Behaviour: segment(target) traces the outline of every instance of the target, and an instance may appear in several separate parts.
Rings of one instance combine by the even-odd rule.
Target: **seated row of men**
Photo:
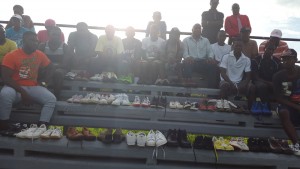
[[[292,49],[285,51],[282,56],[282,65],[272,56],[275,48],[271,43],[267,43],[264,55],[258,57],[252,61],[242,53],[242,43],[241,39],[235,39],[233,46],[233,51],[223,56],[219,65],[221,73],[221,80],[220,84],[221,92],[221,98],[226,98],[229,94],[238,93],[242,93],[248,96],[249,108],[255,97],[255,90],[261,90],[258,94],[262,94],[261,92],[270,92],[260,97],[268,96],[273,92],[275,98],[279,104],[278,107],[280,117],[285,131],[293,143],[293,149],[297,155],[300,155],[297,133],[293,124],[295,123],[299,124],[300,115],[299,114],[300,106],[290,101],[285,90],[284,83],[289,82],[293,91],[299,88],[297,81],[300,77],[300,68],[294,64],[297,62],[297,52]],[[54,111],[56,101],[56,97],[44,87],[40,86],[37,80],[40,68],[43,68],[47,75],[46,78],[53,78],[53,68],[58,69],[65,68],[50,62],[51,59],[62,59],[57,57],[52,57],[49,53],[55,55],[51,49],[51,43],[50,39],[46,44],[40,46],[44,46],[47,56],[38,49],[38,44],[37,35],[30,31],[26,31],[23,36],[23,47],[15,50],[5,55],[2,62],[2,76],[4,84],[0,94],[0,129],[4,129],[8,127],[12,105],[21,101],[27,104],[34,102],[38,103],[42,105],[41,116],[38,124],[48,124]],[[203,60],[196,60],[192,58],[188,59],[185,64],[204,64],[216,65],[212,58],[207,58]],[[51,39],[60,39],[60,28],[55,28],[57,31],[51,31],[50,36],[53,38],[56,32],[56,38]],[[64,52],[63,45],[55,45],[61,49],[55,52]],[[251,82],[251,71],[254,72],[253,76],[254,86]],[[200,43],[199,40],[194,42]]]

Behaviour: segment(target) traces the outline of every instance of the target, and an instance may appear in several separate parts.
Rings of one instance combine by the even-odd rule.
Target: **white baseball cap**
[[[15,14],[11,17],[14,18],[18,18],[21,22],[23,20],[21,16],[17,14]]]
[[[281,38],[282,37],[282,33],[281,30],[277,29],[275,29],[271,32],[270,37],[274,37]]]

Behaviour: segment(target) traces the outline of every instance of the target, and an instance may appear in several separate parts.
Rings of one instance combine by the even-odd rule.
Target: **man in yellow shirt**
[[[3,26],[4,25],[0,25],[0,65],[2,62],[2,60],[5,55],[10,52],[18,48],[17,47],[17,46],[15,42],[11,40],[6,38],[5,34],[5,30]],[[0,80],[1,78],[1,71],[0,73]]]
[[[95,50],[96,51],[98,55],[97,61],[97,67],[93,67],[93,73],[99,73],[103,71],[114,72],[118,73],[117,72],[117,65],[120,61],[120,56],[124,51],[123,43],[122,42],[121,38],[118,37],[114,35],[115,33],[115,29],[112,25],[108,25],[105,29],[105,35],[101,35],[98,40]]]

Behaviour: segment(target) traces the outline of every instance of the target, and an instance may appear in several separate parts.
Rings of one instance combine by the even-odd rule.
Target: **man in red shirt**
[[[39,43],[43,43],[48,41],[49,39],[50,30],[54,28],[56,26],[56,22],[52,19],[47,19],[45,22],[45,26],[46,30],[40,30],[37,35],[37,36]],[[64,42],[65,42],[64,35],[62,31],[61,33],[61,41]]]
[[[231,45],[233,36],[234,37],[239,37],[240,35],[240,31],[242,27],[247,27],[251,29],[251,27],[249,19],[247,15],[242,15],[239,13],[240,9],[239,4],[235,3],[232,6],[232,11],[233,15],[227,17],[225,21],[225,30],[226,32],[229,36],[228,44]]]
[[[42,105],[41,116],[40,115],[39,125],[49,123],[55,107],[56,99],[54,95],[44,87],[38,85],[37,79],[38,75],[38,71],[40,68],[44,68],[50,72],[52,66],[50,61],[45,54],[38,50],[36,50],[38,46],[38,42],[36,34],[29,31],[24,33],[23,38],[23,47],[16,50],[6,55],[5,56],[2,62],[2,75],[4,83],[5,84],[0,93],[0,129],[5,129],[7,128],[11,111],[12,105],[21,101],[22,101],[26,104],[30,104],[34,102]]]

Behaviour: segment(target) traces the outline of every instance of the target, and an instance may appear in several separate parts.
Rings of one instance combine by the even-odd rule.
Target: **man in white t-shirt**
[[[165,77],[164,69],[163,48],[163,44],[166,41],[159,37],[159,29],[158,25],[153,24],[151,27],[150,32],[150,37],[147,37],[142,40],[142,48],[144,52],[143,60],[142,61],[141,72],[142,76],[140,78],[140,83],[151,84],[153,84],[157,78],[164,79]]]
[[[246,96],[248,100],[248,108],[250,109],[253,102],[255,98],[255,88],[254,86],[251,82],[251,62],[249,58],[245,56],[242,52],[242,43],[241,39],[235,39],[233,46],[233,51],[228,54],[224,56],[220,64],[221,78],[220,86],[221,94],[221,98],[224,99],[228,99],[228,96],[235,94],[237,95],[242,94],[246,95]]]
[[[217,42],[211,45],[213,53],[214,53],[214,59],[217,61],[218,65],[221,61],[224,55],[228,54],[231,50],[231,46],[225,43],[226,36],[226,32],[224,30],[220,30],[218,33],[217,40]]]

